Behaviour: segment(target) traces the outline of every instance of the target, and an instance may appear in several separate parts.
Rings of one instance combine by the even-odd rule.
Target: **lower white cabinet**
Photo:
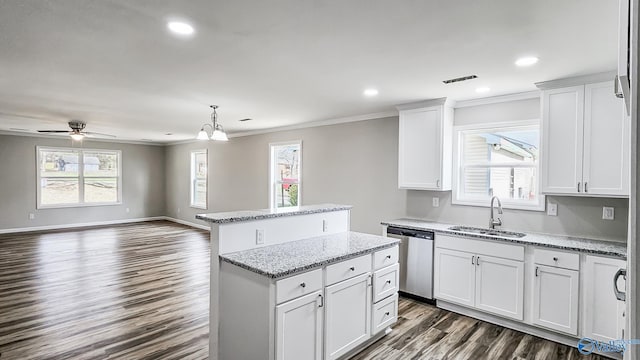
[[[338,358],[364,342],[371,336],[371,309],[372,305],[371,290],[371,273],[366,273],[327,287],[325,291],[326,297],[325,320],[325,359],[330,360]],[[306,359],[304,356],[298,359]]]
[[[616,299],[613,290],[613,279],[617,269],[626,268],[626,261],[616,259],[589,255],[585,257],[583,300],[583,336],[605,342],[624,338],[625,318],[624,320],[625,303]],[[624,292],[624,279],[619,277],[617,287]]]
[[[523,311],[524,297],[524,263],[521,261],[517,261],[488,256],[476,256],[475,262],[477,267],[476,276],[475,307],[478,309],[514,319],[523,320],[524,310]]]
[[[534,276],[535,278],[533,308],[533,323],[551,329],[573,335],[577,335],[579,296],[578,286],[579,282],[579,272],[576,270],[572,270],[541,265],[536,265]]]
[[[524,286],[524,262],[520,261],[484,255],[478,255],[456,250],[436,248],[434,262],[434,275],[435,295],[438,300],[443,300],[514,319],[523,320]]]
[[[440,300],[444,300],[467,306],[473,307],[475,303],[475,262],[472,261],[476,257],[472,254],[460,251],[446,249],[436,248],[434,260],[434,289],[435,297]]]
[[[318,291],[309,294],[276,306],[276,360],[297,360],[301,359],[318,360],[322,359],[323,314],[322,307],[324,302],[322,292]]]

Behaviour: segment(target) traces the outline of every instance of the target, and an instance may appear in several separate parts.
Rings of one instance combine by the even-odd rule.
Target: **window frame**
[[[485,123],[454,126],[453,131],[453,171],[452,194],[451,201],[453,205],[459,205],[483,207],[490,207],[490,199],[482,198],[483,199],[461,198],[460,192],[463,172],[461,168],[462,164],[462,145],[461,136],[466,132],[476,131],[481,132],[493,130],[515,130],[524,128],[537,126],[540,135],[539,140],[539,150],[543,142],[542,135],[541,123],[540,119],[530,119],[528,120]],[[535,211],[545,211],[546,202],[545,195],[541,193],[541,154],[540,152],[535,166],[536,180],[536,192],[538,195],[538,199],[537,203],[526,203],[509,199],[500,199],[503,208],[507,209],[511,209]],[[503,164],[498,164],[494,166],[476,166],[483,168],[516,167],[530,168],[532,166],[522,165],[522,166]]]
[[[302,144],[302,140],[295,140],[291,141],[275,142],[269,144],[269,209],[289,209],[301,206],[302,200],[302,173],[303,165],[302,159],[303,153]],[[278,207],[276,203],[276,196],[275,185],[282,183],[289,183],[275,180],[274,167],[275,153],[274,149],[279,146],[285,146],[287,145],[299,145],[299,154],[298,158],[299,164],[299,171],[297,184],[298,186],[298,201],[296,206]]]
[[[198,209],[202,209],[207,210],[208,208],[209,186],[208,187],[209,171],[209,166],[208,149],[200,149],[198,150],[190,150],[190,155],[190,207]],[[205,176],[205,201],[204,206],[195,203],[195,177],[196,173],[195,168],[196,163],[195,160],[197,154],[201,154],[203,153],[205,154],[206,162],[206,166],[207,170]]]
[[[122,205],[122,150],[86,148],[61,147],[51,146],[36,146],[36,209],[48,209],[67,208],[86,207],[105,206]],[[41,185],[42,178],[51,178],[51,176],[42,176],[40,167],[41,161],[41,151],[57,151],[78,152],[78,177],[65,177],[78,180],[78,202],[66,204],[52,204],[50,205],[42,204],[41,198],[42,194]],[[118,177],[112,177],[117,179],[118,186],[117,191],[117,202],[95,202],[87,203],[84,199],[85,189],[84,178],[85,180],[84,169],[84,151],[89,152],[109,152],[117,154],[118,164],[117,170],[118,172]],[[94,178],[92,175],[86,178]]]

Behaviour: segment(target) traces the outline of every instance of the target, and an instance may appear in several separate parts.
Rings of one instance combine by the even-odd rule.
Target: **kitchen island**
[[[257,210],[197,215],[197,219],[211,222],[210,359],[332,359],[345,358],[384,335],[397,318],[398,240],[349,231],[350,205],[323,204],[278,210]]]

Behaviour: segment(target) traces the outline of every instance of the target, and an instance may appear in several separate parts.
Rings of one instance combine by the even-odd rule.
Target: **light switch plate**
[[[439,207],[439,198],[437,197],[433,197],[432,200],[432,206],[435,207]]]
[[[260,229],[257,229],[256,232],[256,245],[259,245],[264,244],[265,239],[264,236],[264,230]]]
[[[29,218],[30,220],[34,220],[35,218],[35,214],[33,213],[29,213]]]
[[[614,220],[614,207],[603,207],[603,210],[602,219],[607,220]]]
[[[547,206],[547,215],[550,216],[557,216],[557,204],[555,203],[548,203]]]

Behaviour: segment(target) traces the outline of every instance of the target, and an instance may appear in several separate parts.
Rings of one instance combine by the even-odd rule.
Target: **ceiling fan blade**
[[[99,133],[93,132],[80,132],[83,134],[89,137],[93,137],[96,136],[101,137],[105,137],[116,138],[116,136],[108,134]]]
[[[42,133],[68,133],[71,131],[67,130],[37,130],[37,132]]]

